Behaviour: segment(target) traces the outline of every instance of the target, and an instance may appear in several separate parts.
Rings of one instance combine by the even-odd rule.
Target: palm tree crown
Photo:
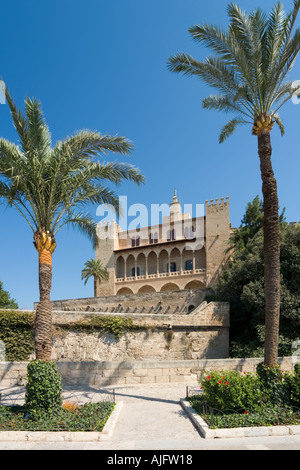
[[[129,164],[112,162],[104,163],[95,160],[96,156],[110,151],[128,155],[133,148],[131,142],[123,137],[105,135],[95,132],[85,130],[52,145],[50,133],[42,112],[40,103],[35,99],[25,99],[25,114],[18,110],[6,88],[6,98],[19,139],[19,146],[0,137],[0,200],[6,200],[9,206],[15,207],[26,220],[32,229],[35,247],[39,255],[39,284],[40,298],[35,317],[35,347],[37,359],[51,360],[52,334],[52,315],[50,297],[52,278],[52,255],[56,247],[55,234],[67,224],[77,227],[92,240],[93,244],[97,245],[96,224],[87,211],[89,204],[111,204],[118,211],[118,200],[115,192],[106,186],[107,182],[118,184],[124,179],[140,184],[145,180],[138,170]]]
[[[118,211],[118,200],[114,191],[106,187],[105,182],[110,182],[118,184],[124,179],[131,180],[138,184],[142,183],[144,179],[140,172],[130,164],[124,163],[94,161],[95,156],[109,152],[116,152],[127,156],[132,151],[133,147],[130,141],[122,137],[105,135],[95,132],[85,130],[58,142],[52,147],[51,138],[48,127],[43,116],[40,103],[35,99],[25,99],[25,115],[18,110],[6,89],[6,97],[20,142],[18,146],[0,137],[0,197],[6,199],[9,205],[15,207],[27,221],[35,236],[35,243],[36,247],[44,236],[44,243],[46,234],[50,234],[49,243],[49,248],[54,252],[55,246],[54,236],[64,225],[69,224],[76,226],[84,233],[88,235],[95,245],[97,239],[95,223],[86,210],[89,204],[112,204]]]
[[[189,31],[194,40],[210,48],[215,53],[201,62],[185,53],[179,53],[169,59],[168,67],[172,72],[181,73],[188,76],[195,76],[217,90],[217,94],[204,98],[203,103],[204,108],[227,112],[234,112],[235,116],[221,130],[219,141],[222,142],[231,135],[239,124],[251,124],[253,134],[258,135],[264,132],[270,132],[275,122],[279,127],[282,135],[284,132],[284,126],[277,111],[293,96],[300,93],[299,83],[287,80],[288,75],[300,50],[300,28],[294,30],[295,22],[300,6],[300,0],[295,0],[293,9],[290,13],[286,14],[280,1],[274,6],[269,16],[261,9],[257,9],[248,15],[237,5],[233,3],[229,4],[227,8],[229,20],[229,28],[225,31],[217,26],[205,24],[192,26]]]
[[[90,277],[92,277],[92,276],[100,281],[103,279],[104,280],[108,280],[109,276],[109,274],[106,268],[102,263],[101,260],[90,259],[92,260],[88,260],[85,264],[85,268],[82,270],[81,275],[81,279],[84,280],[84,284],[86,284]]]
[[[286,15],[280,2],[275,5],[269,15],[259,8],[248,14],[234,3],[228,5],[229,26],[226,31],[216,25],[195,25],[189,30],[194,40],[210,48],[214,54],[203,61],[198,61],[189,55],[181,53],[170,58],[167,65],[171,71],[189,76],[196,76],[215,89],[218,93],[203,99],[203,108],[227,112],[234,112],[235,116],[222,128],[219,138],[220,144],[233,133],[239,124],[251,124],[253,135],[257,136],[262,184],[264,218],[263,222],[264,242],[265,324],[265,362],[267,366],[277,365],[280,307],[280,241],[277,185],[272,166],[271,158],[272,150],[270,134],[275,123],[279,126],[282,136],[286,130],[277,111],[295,94],[300,95],[299,82],[288,81],[288,75],[300,50],[300,28],[294,29],[300,6],[300,0],[294,0],[293,10]]]

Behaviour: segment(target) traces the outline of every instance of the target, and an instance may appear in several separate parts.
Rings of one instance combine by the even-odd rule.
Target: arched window
[[[167,235],[167,241],[172,241],[176,240],[176,236],[175,229],[171,229],[173,230],[168,230]]]
[[[176,262],[171,262],[170,265],[170,272],[176,272]],[[167,265],[167,272],[169,268],[168,262]]]
[[[135,275],[135,270],[134,266],[131,270],[131,276],[134,277]],[[140,269],[141,268],[137,267],[137,276],[141,275],[140,274]]]
[[[158,243],[158,234],[157,232],[153,233],[151,232],[149,236],[149,242],[150,244],[157,243]]]
[[[131,240],[131,246],[134,247],[139,246],[140,244],[140,237],[133,237]]]
[[[193,270],[193,261],[191,260],[187,260],[185,263],[185,269],[186,271],[191,270]]]

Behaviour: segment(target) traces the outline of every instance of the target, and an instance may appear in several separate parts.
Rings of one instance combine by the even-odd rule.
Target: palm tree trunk
[[[48,250],[44,249],[39,255],[39,281],[40,301],[36,310],[35,327],[35,347],[36,359],[41,359],[48,362],[51,361],[52,337],[52,312],[50,300],[50,293],[52,281],[52,255]]]
[[[95,275],[94,277],[94,297],[98,296],[97,295],[97,279]]]
[[[279,221],[279,213],[277,189],[277,184],[272,167],[271,160],[272,149],[271,144],[270,133],[268,132],[258,136],[258,151],[260,159],[260,164],[262,183],[263,201],[264,219],[263,223],[264,239],[264,272],[265,294],[265,341],[264,364],[269,367],[278,365],[278,348],[279,330],[280,308],[280,244]]]

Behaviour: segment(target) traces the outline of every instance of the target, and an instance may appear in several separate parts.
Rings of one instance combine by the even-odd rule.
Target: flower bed
[[[265,405],[249,411],[244,409],[238,410],[233,410],[229,409],[225,410],[220,410],[209,406],[203,396],[193,396],[186,399],[193,408],[203,419],[209,427],[211,429],[221,429],[241,427],[269,426],[280,425],[300,425],[300,409],[291,407],[285,407]]]
[[[214,371],[204,374],[200,386],[202,393],[185,398],[192,407],[202,418],[211,429],[261,426],[300,425],[300,375],[298,366],[293,373],[281,371],[277,368],[268,369],[260,365],[256,374],[244,373],[233,371]]]
[[[34,360],[27,365],[27,381],[24,405],[0,405],[0,431],[88,431],[101,432],[105,425],[115,406],[115,402],[108,399],[95,403],[91,402],[80,405],[71,401],[63,401],[61,377],[58,371],[56,363],[52,361]]]
[[[81,406],[73,403],[65,403],[58,412],[52,414],[44,413],[32,414],[25,405],[4,406],[0,406],[0,431],[96,431],[101,432],[103,428],[114,408],[115,404],[111,402],[100,402],[98,403],[87,403]]]

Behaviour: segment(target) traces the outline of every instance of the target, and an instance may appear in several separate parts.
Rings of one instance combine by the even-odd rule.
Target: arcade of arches
[[[177,247],[171,248],[167,247],[148,250],[120,254],[116,252],[116,294],[123,294],[161,292],[185,289],[200,289],[205,288],[206,264],[205,250],[203,246],[200,250],[191,250],[184,248],[181,250]]]

